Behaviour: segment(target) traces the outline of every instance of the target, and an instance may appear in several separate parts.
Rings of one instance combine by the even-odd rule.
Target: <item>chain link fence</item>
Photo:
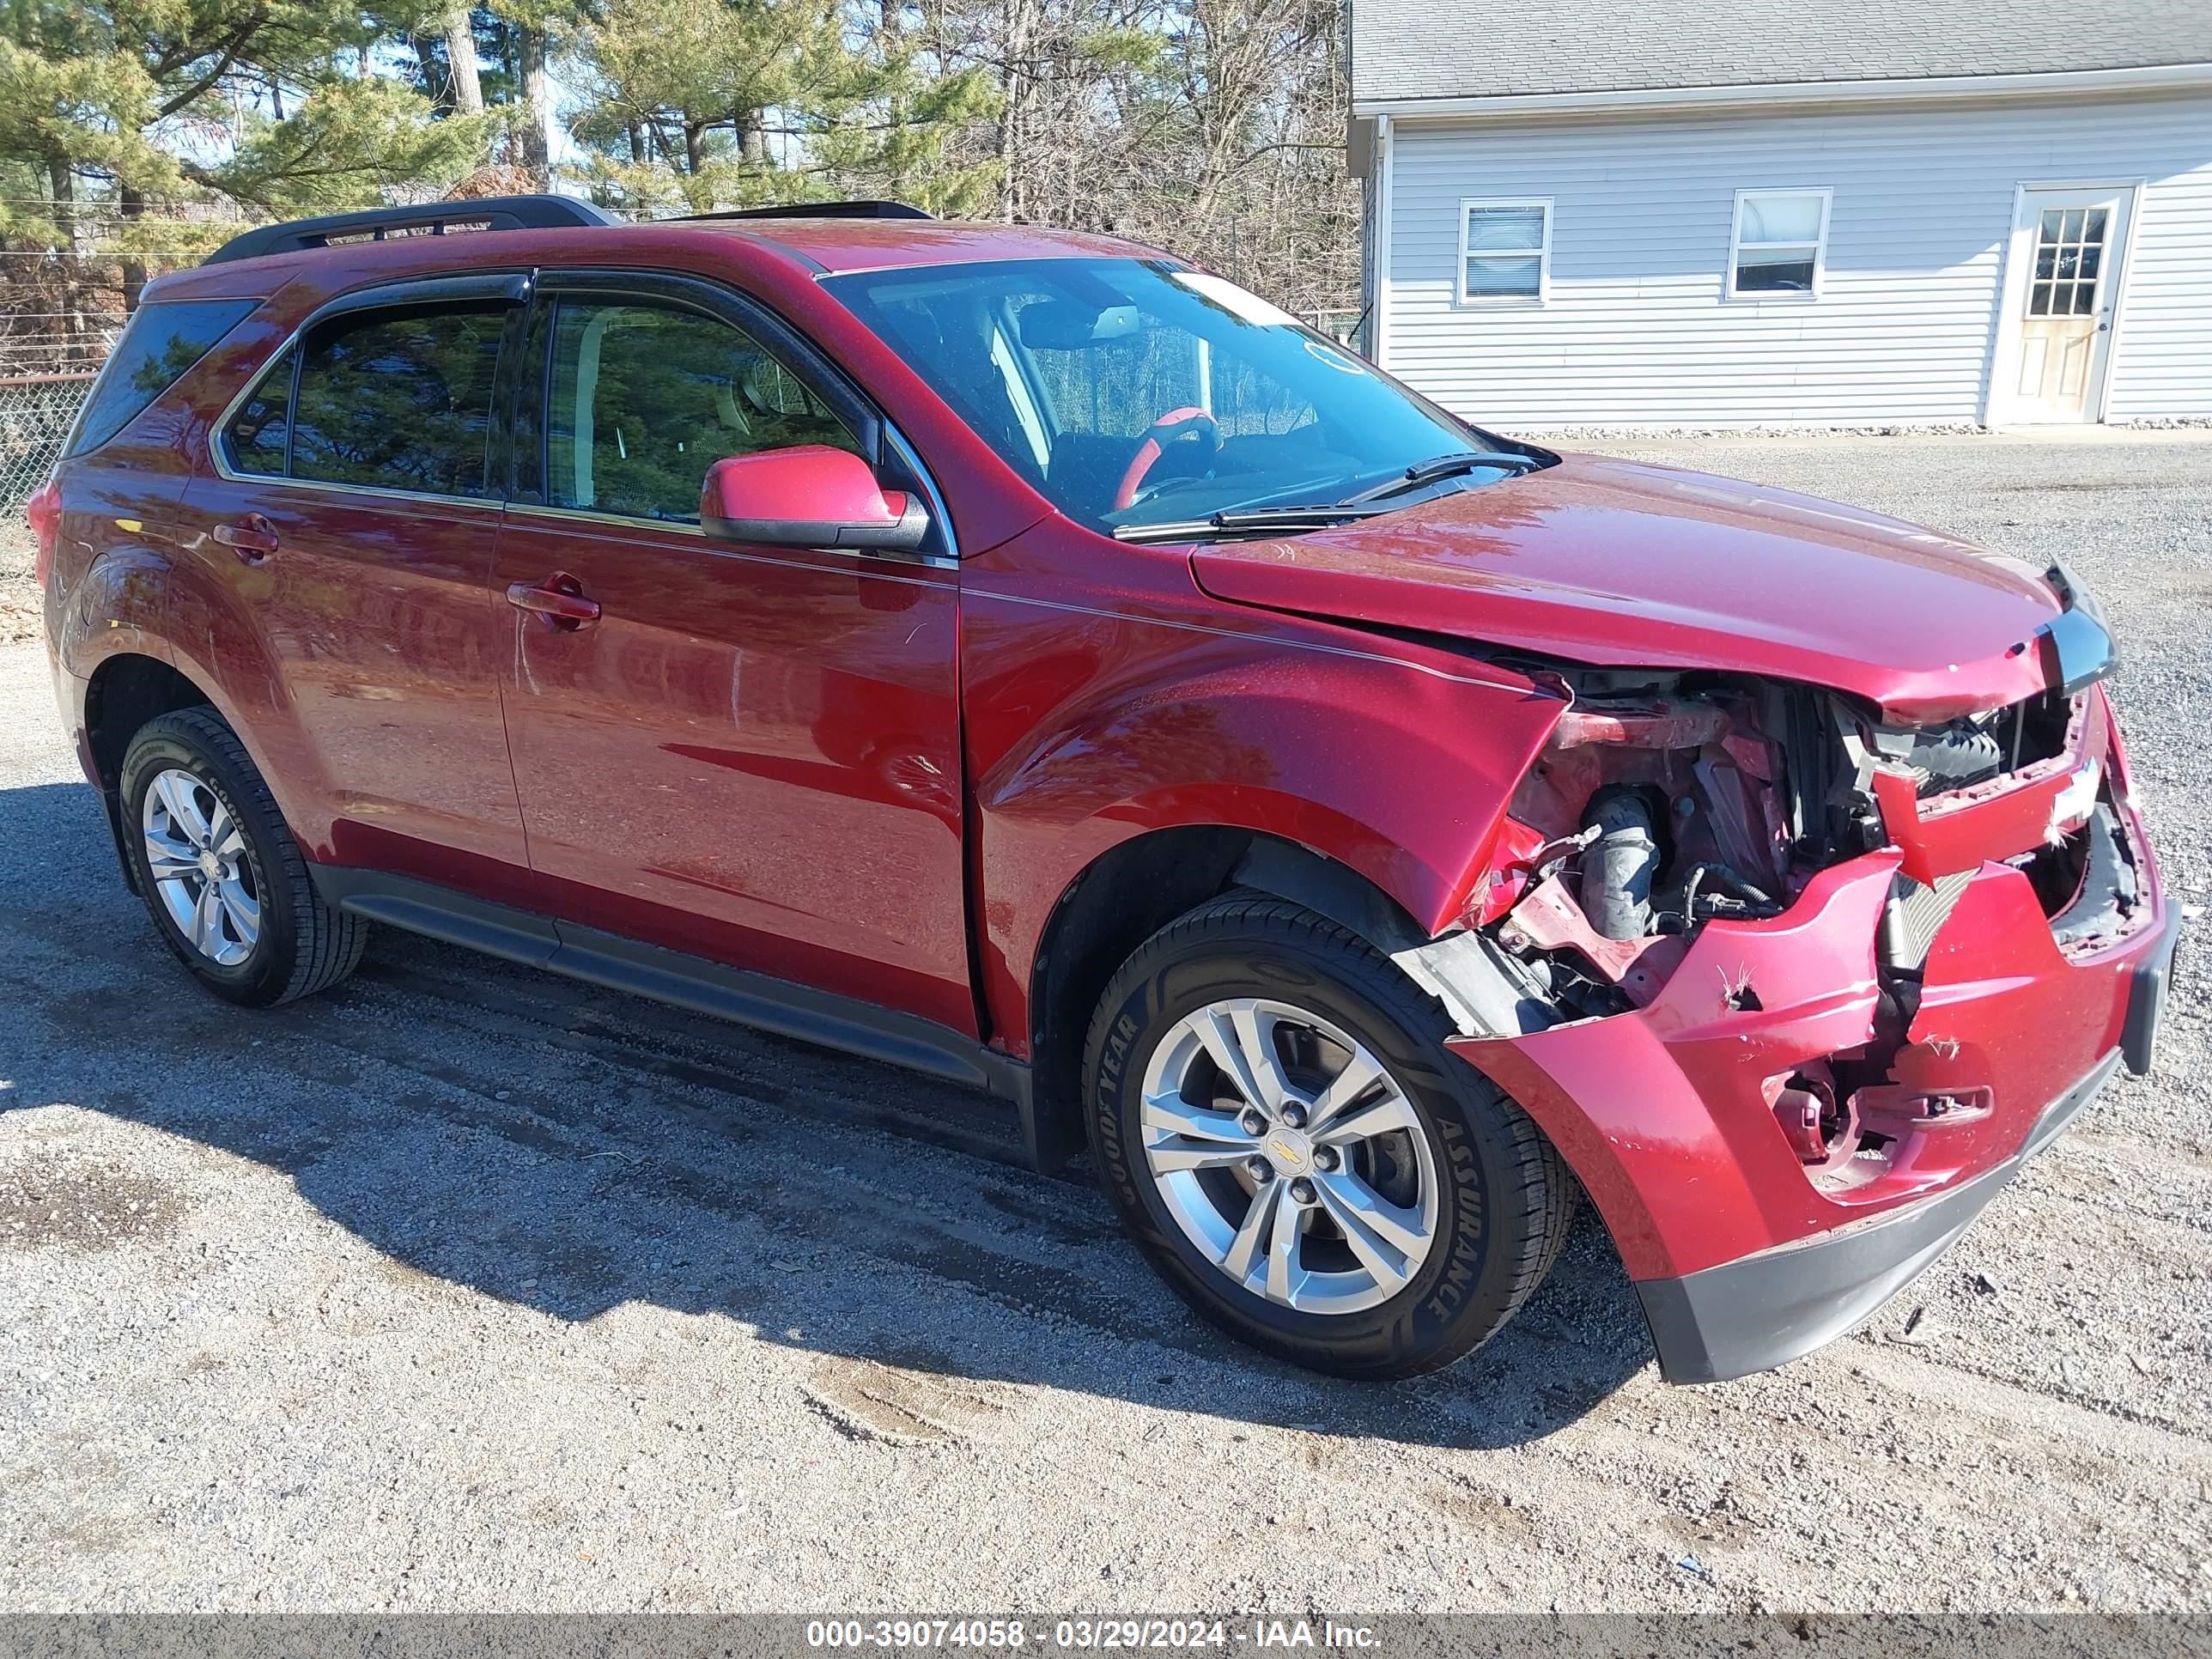
[[[43,482],[53,465],[96,376],[88,372],[63,374],[0,377],[0,511],[15,514]]]

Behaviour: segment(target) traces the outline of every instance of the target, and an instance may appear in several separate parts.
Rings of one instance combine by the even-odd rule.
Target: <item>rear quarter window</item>
[[[257,299],[206,301],[153,301],[139,306],[97,379],[64,453],[73,458],[102,446],[181,378],[260,303]]]

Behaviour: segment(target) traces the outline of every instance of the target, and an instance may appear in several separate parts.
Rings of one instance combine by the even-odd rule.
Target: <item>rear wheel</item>
[[[1562,1163],[1519,1107],[1442,1044],[1452,1031],[1440,1008],[1362,939],[1283,900],[1238,896],[1216,902],[1171,924],[1139,949],[1107,990],[1085,1051],[1092,1136],[1105,1186],[1140,1249],[1196,1311],[1236,1336],[1305,1366],[1349,1376],[1389,1378],[1435,1370],[1460,1358],[1500,1329],[1549,1271],[1570,1218],[1572,1188]]]
[[[325,988],[345,977],[359,962],[368,931],[367,921],[325,904],[309,878],[307,862],[237,736],[211,711],[202,707],[163,714],[140,730],[127,750],[118,781],[125,846],[158,933],[193,975],[218,995],[246,1006],[272,1006]]]

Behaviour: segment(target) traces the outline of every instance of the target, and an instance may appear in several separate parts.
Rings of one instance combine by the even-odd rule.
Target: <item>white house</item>
[[[2013,423],[2212,417],[2212,0],[1352,0],[1352,167],[1366,180],[1365,339],[1377,362],[1456,412],[1503,426]]]

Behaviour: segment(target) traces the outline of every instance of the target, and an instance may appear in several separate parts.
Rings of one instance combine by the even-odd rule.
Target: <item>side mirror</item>
[[[708,471],[701,497],[701,526],[710,538],[765,545],[911,553],[921,546],[930,524],[921,501],[908,493],[883,491],[867,462],[848,452],[817,444],[775,449],[719,460]]]

